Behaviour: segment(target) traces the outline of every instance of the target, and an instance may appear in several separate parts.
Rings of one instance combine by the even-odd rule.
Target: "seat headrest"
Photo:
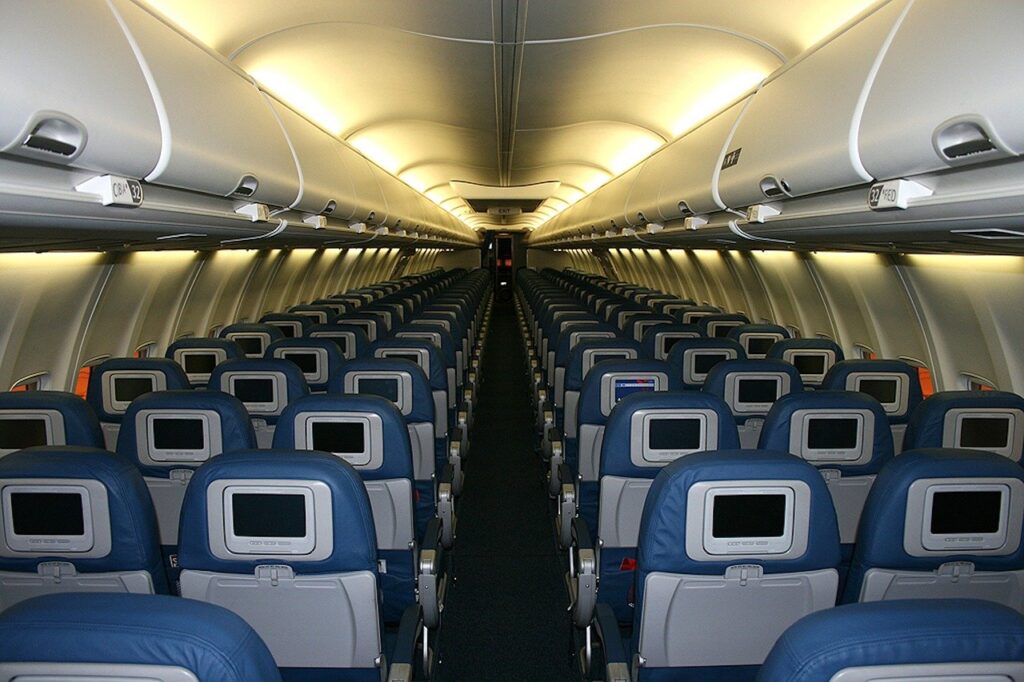
[[[1024,570],[1024,550],[1021,525],[1024,514],[1024,468],[1007,458],[984,451],[955,449],[919,449],[904,452],[892,460],[878,475],[867,498],[860,521],[849,587],[859,594],[861,576],[868,567],[875,566],[898,569],[931,571],[942,564],[957,561],[973,561],[977,570]],[[962,524],[998,527],[1000,531],[982,536],[985,529]],[[947,500],[937,503],[935,497],[945,493]],[[952,524],[947,532],[939,524]],[[926,507],[933,512],[927,519]]]
[[[384,321],[381,316],[371,313],[370,311],[380,309],[374,308],[366,308],[359,312],[352,312],[339,316],[334,321],[335,324],[349,324],[363,328],[368,326],[373,328],[373,335],[374,339],[381,339],[387,333],[387,328]],[[382,311],[390,314],[391,311]]]
[[[893,438],[885,412],[877,401],[863,393],[825,390],[793,393],[779,398],[768,412],[761,433],[758,448],[787,451],[820,467],[839,470],[845,475],[856,476],[877,474],[894,456]]]
[[[217,680],[223,682],[280,682],[281,678],[272,655],[263,641],[245,621],[227,609],[200,601],[163,595],[75,593],[61,593],[37,597],[17,604],[0,614],[0,662],[97,663],[181,667],[190,671],[200,680]]]
[[[856,390],[859,385],[861,390],[870,394],[881,402],[886,410],[890,423],[906,423],[911,413],[923,399],[919,376],[917,369],[902,360],[846,360],[837,363],[829,370],[821,384],[822,388],[829,390]],[[888,389],[889,395],[885,395],[886,391],[876,386],[879,380],[884,380],[895,375],[900,386]],[[892,402],[888,399],[894,391],[895,398]],[[872,382],[870,388],[863,381]]]
[[[93,367],[89,377],[86,399],[102,422],[120,422],[131,401],[136,397],[152,390],[172,390],[189,389],[191,385],[182,367],[171,359],[150,357],[146,358],[114,358],[106,360]],[[147,380],[150,388],[146,391]]]
[[[771,396],[755,395],[749,402],[743,394],[743,388],[739,385],[743,380],[750,379],[756,381],[761,377],[779,377],[782,381],[782,385],[778,387],[778,397],[804,391],[802,380],[794,366],[778,360],[756,359],[723,361],[717,364],[709,371],[703,387],[704,391],[721,397],[730,407],[738,423],[742,423],[750,416],[765,416],[775,399],[760,400]],[[749,409],[742,407],[747,404],[752,405]],[[768,405],[762,409],[758,405]]]
[[[456,349],[452,336],[449,331],[439,324],[406,324],[394,330],[393,337],[398,338],[410,338],[424,340],[423,334],[431,334],[432,343],[436,343],[439,338],[441,355],[447,367],[454,367],[456,362]]]
[[[241,451],[216,457],[199,468],[189,483],[183,503],[179,535],[179,564],[183,569],[252,574],[257,566],[269,564],[288,565],[297,574],[307,574],[364,571],[377,572],[377,553],[374,525],[368,496],[364,484],[355,469],[338,457],[320,452],[272,449]],[[297,526],[307,536],[295,539],[294,544],[309,542],[301,554],[249,554],[249,543],[233,544],[232,536],[237,529],[240,537],[244,537],[237,521],[231,529],[226,524],[226,511],[234,508],[236,494],[304,496],[306,514],[312,513],[315,519],[298,522],[276,516],[272,519]],[[269,516],[265,513],[255,520],[243,519],[243,527],[260,525]]]
[[[227,338],[229,334],[246,333],[264,333],[269,335],[271,342],[285,337],[279,329],[270,325],[261,323],[234,323],[223,327],[217,335],[221,338]]]
[[[165,355],[166,359],[177,360],[175,351],[190,349],[218,349],[223,351],[226,359],[236,359],[244,357],[244,353],[240,346],[235,342],[225,338],[191,337],[176,340],[169,346]]]
[[[657,323],[647,329],[642,337],[641,344],[646,356],[658,359],[667,359],[668,353],[664,353],[664,358],[658,358],[659,354],[667,348],[669,352],[676,339],[691,337],[692,338],[700,338],[700,332],[695,324],[682,324],[674,322]],[[672,340],[667,344],[658,342],[665,334]]]
[[[4,491],[3,515],[11,514],[18,480],[29,479],[33,482],[25,487],[67,487],[66,495],[76,495],[82,499],[63,503],[71,513],[82,517],[69,519],[83,533],[66,533],[82,539],[66,552],[34,552],[26,547],[13,551],[19,544],[31,542],[31,533],[11,536],[4,530],[4,541],[0,547],[0,570],[10,571],[35,572],[38,564],[45,561],[67,561],[83,572],[129,571],[144,570],[151,574],[156,592],[166,592],[167,588],[153,505],[141,474],[129,459],[104,450],[71,446],[46,446],[25,449],[0,459],[0,487]],[[44,509],[46,513],[33,517],[49,523],[57,520],[50,499],[30,499],[25,501],[27,514],[34,508]],[[22,490],[27,494],[64,494],[65,490]]]
[[[63,424],[50,424],[49,434],[54,437],[63,432],[63,443],[52,443],[101,448],[105,445],[99,421],[93,409],[85,400],[74,394],[60,391],[19,391],[0,393],[0,418],[6,413],[18,412],[6,415],[18,419],[29,419],[49,413],[57,413]],[[0,442],[0,448],[6,449],[7,444]]]
[[[307,314],[312,318],[315,323],[321,323],[325,324],[334,322],[338,316],[337,312],[333,307],[325,305],[296,305],[289,308],[286,312],[294,314]]]
[[[765,573],[789,573],[838,567],[840,560],[839,537],[835,510],[824,480],[818,471],[806,462],[783,452],[760,450],[722,450],[717,452],[699,453],[678,459],[658,473],[648,495],[640,527],[638,561],[638,584],[642,583],[647,573],[658,571],[686,574],[722,575],[728,566],[739,564],[756,564],[762,566]],[[762,509],[751,514],[733,508],[731,521],[750,520],[763,524],[775,514],[786,523],[786,534],[778,536],[780,546],[770,553],[750,554],[707,553],[710,547],[700,528],[717,528],[719,519],[705,520],[705,513],[713,513],[721,496],[708,500],[720,491],[735,487],[745,492],[725,496],[749,498],[769,487],[772,482],[780,482],[779,494],[772,494],[773,506],[768,514]],[[730,529],[722,535],[733,540],[743,537],[741,529]],[[766,532],[762,531],[750,537],[764,537],[777,533],[774,528]],[[783,494],[787,497],[784,508],[777,498]]]
[[[598,363],[587,375],[581,387],[578,411],[578,424],[605,424],[614,406],[622,397],[636,392],[653,391],[671,391],[682,390],[678,379],[674,377],[668,364],[661,361],[639,359],[637,360],[609,360]],[[633,381],[634,376],[640,381]]]
[[[267,359],[286,359],[299,365],[310,389],[321,391],[328,389],[330,379],[345,360],[338,344],[331,338],[287,338],[274,341],[267,349],[264,356]],[[318,356],[314,363],[307,366],[303,365],[311,353]]]
[[[816,612],[803,618],[786,630],[774,646],[758,674],[757,682],[816,682],[833,679],[841,671],[851,668],[903,665],[910,667],[905,673],[917,679],[915,667],[927,664],[989,662],[1018,662],[1024,659],[1024,617],[1013,609],[992,602],[961,599],[917,599],[851,604]],[[956,672],[948,670],[942,676]]]
[[[366,391],[365,380],[358,377],[369,377],[371,381],[374,374],[383,373],[385,377],[402,375],[402,384],[396,388],[402,392],[399,394],[400,412],[407,423],[429,422],[433,423],[435,418],[433,401],[430,383],[426,375],[417,363],[407,360],[395,358],[376,358],[368,357],[350,361],[344,364],[332,379],[330,394],[358,394],[359,390]],[[408,386],[404,384],[408,376]]]
[[[447,390],[447,378],[445,362],[438,348],[428,341],[420,339],[396,338],[389,338],[375,342],[369,346],[365,357],[372,359],[389,359],[384,357],[383,353],[393,350],[400,353],[404,350],[426,351],[429,359],[429,370],[427,376],[432,390]]]
[[[607,339],[585,339],[580,341],[570,353],[566,365],[565,382],[564,386],[566,390],[579,390],[582,386],[585,370],[589,370],[595,363],[595,356],[600,363],[602,355],[607,359],[628,359],[621,354],[624,352],[632,355],[631,359],[644,359],[645,356],[639,343],[631,339],[620,337]],[[618,355],[612,351],[619,351]]]
[[[708,370],[699,360],[699,356],[704,354],[703,351],[709,351],[708,355],[729,355],[738,360],[746,359],[746,354],[744,350],[736,341],[725,338],[701,338],[692,339],[684,338],[674,342],[666,359],[672,370],[686,388],[700,389],[706,381],[706,374],[697,370]],[[701,376],[705,376],[705,380],[699,380]]]
[[[124,417],[117,441],[117,452],[137,464],[144,475],[161,476],[174,469],[195,468],[203,461],[224,452],[256,448],[256,439],[252,424],[243,403],[233,396],[220,391],[187,391],[162,391],[147,394],[133,401]],[[162,445],[154,432],[159,428],[149,422],[154,419],[172,417],[202,421],[202,443],[175,442],[168,446]],[[172,450],[196,450],[195,458],[159,457],[157,448]],[[170,427],[178,437],[182,437],[184,431],[172,421]]]
[[[346,357],[357,357],[363,355],[370,344],[369,338],[365,330],[361,327],[343,322],[329,324],[313,325],[306,330],[306,338],[333,338],[343,335],[346,340],[345,347]],[[354,349],[352,346],[354,341]]]
[[[737,429],[727,405],[718,397],[705,393],[689,391],[635,393],[626,397],[616,405],[607,421],[600,462],[600,475],[633,478],[653,478],[662,468],[676,459],[703,451],[736,449],[740,447]],[[675,432],[671,430],[673,426],[679,426]],[[659,432],[659,422],[664,426]],[[686,420],[680,426],[679,420]]]
[[[719,323],[724,323],[731,328],[736,326],[750,324],[750,320],[746,315],[738,313],[714,313],[714,314],[702,316],[696,322],[702,334],[707,337],[716,337],[721,338],[720,334],[715,333],[715,328]],[[683,312],[693,312],[692,308]]]
[[[301,337],[314,323],[313,319],[309,316],[290,313],[269,313],[262,316],[259,321],[260,324],[267,324],[273,326],[277,326],[273,323],[280,323],[285,322],[297,324],[299,325],[300,334],[296,335]]]
[[[727,337],[736,341],[747,350],[748,357],[765,357],[770,349],[777,341],[790,338],[790,331],[782,326],[771,324],[745,324],[729,330]]]
[[[617,327],[604,322],[585,320],[583,326],[574,325],[557,332],[557,337],[552,337],[552,341],[549,341],[548,350],[555,352],[556,365],[563,366],[567,365],[570,355],[575,345],[584,340],[595,340],[599,338],[611,338],[616,339],[621,337],[621,332]]]
[[[834,341],[823,338],[786,338],[773,345],[768,354],[768,359],[775,359],[789,361],[786,355],[786,351],[813,350],[828,350],[833,352],[836,362],[840,362],[845,359],[843,349]]]
[[[904,443],[904,449],[943,447],[955,447],[988,450],[1001,454],[1017,462],[1021,462],[1024,433],[1024,398],[1014,393],[1001,391],[946,391],[934,394],[916,407],[910,417]]]
[[[333,453],[324,447],[346,447],[350,450],[334,453],[354,466],[363,478],[376,479],[414,478],[410,439],[405,420],[393,403],[383,398],[370,395],[306,395],[291,403],[281,416],[274,434],[273,447],[280,450],[316,450]],[[330,425],[339,421],[348,422],[342,429],[355,429],[331,433]],[[325,424],[322,436],[317,430],[317,424]]]
[[[215,366],[208,388],[236,395],[245,405],[248,412],[253,416],[268,417],[268,421],[277,417],[288,403],[310,392],[302,372],[296,364],[288,360],[272,359],[242,359],[228,361]],[[273,397],[266,391],[260,390],[261,396],[249,396],[238,390],[237,381],[256,380],[273,380]]]

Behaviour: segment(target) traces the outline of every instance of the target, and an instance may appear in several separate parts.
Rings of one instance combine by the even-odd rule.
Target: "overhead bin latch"
[[[938,126],[933,134],[932,141],[936,153],[948,164],[957,165],[1013,155],[1013,153],[995,133],[990,123],[985,117],[977,115],[966,115],[949,119]]]
[[[87,139],[86,129],[79,121],[63,113],[51,111],[40,111],[35,114],[24,130],[20,147],[10,148],[7,151],[51,162],[66,163],[75,159],[84,149]]]
[[[761,191],[766,198],[771,199],[777,199],[783,197],[792,197],[791,189],[785,179],[779,178],[773,175],[763,177],[759,184]]]

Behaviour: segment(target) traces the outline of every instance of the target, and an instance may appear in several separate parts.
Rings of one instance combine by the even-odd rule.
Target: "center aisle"
[[[458,579],[449,591],[440,634],[441,663],[437,673],[441,682],[479,680],[578,680],[571,658],[572,645],[563,575],[565,568],[555,545],[545,483],[533,447],[533,420],[525,362],[513,305],[495,301],[482,369],[483,383],[474,425],[464,491],[460,501],[453,569]]]

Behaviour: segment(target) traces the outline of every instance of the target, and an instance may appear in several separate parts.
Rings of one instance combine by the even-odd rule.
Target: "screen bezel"
[[[697,339],[701,336],[695,332],[677,332],[667,331],[665,332],[660,332],[655,335],[655,359],[660,360],[666,360],[672,350],[665,345],[670,341],[676,341],[687,339]]]
[[[301,338],[303,335],[303,325],[297,321],[279,320],[265,321],[264,324],[275,327],[281,331],[285,338]],[[292,330],[291,336],[286,332],[285,327]]]
[[[816,465],[830,464],[853,465],[868,464],[872,460],[875,429],[875,415],[869,409],[820,409],[810,408],[793,411],[790,422],[789,452]],[[854,419],[858,421],[858,440],[853,448],[837,449],[810,448],[808,441],[811,421],[817,419]]]
[[[289,360],[289,355],[304,354],[311,354],[316,356],[317,360],[317,371],[312,373],[303,372],[303,376],[309,384],[322,384],[327,382],[329,378],[329,360],[327,351],[324,348],[293,346],[283,347],[275,348],[273,352],[274,358],[280,359]]]
[[[595,363],[594,356],[615,355],[615,358],[603,358],[603,360],[610,359],[620,359],[624,360],[637,359],[638,356],[636,350],[631,348],[595,348],[591,349],[584,349],[582,355],[582,378],[585,378]]]
[[[749,345],[750,341],[755,340],[769,339],[773,341],[773,344],[786,338],[782,334],[774,332],[744,332],[740,334],[739,344],[743,347],[748,359],[763,359],[767,357],[768,351],[764,353],[754,353],[750,350]]]
[[[227,359],[227,352],[222,348],[183,348],[175,351],[174,355],[174,359],[182,368],[190,382],[194,384],[204,384],[209,382],[212,373],[190,373],[185,368],[186,356],[193,355],[213,355],[215,358],[214,368],[223,362]]]
[[[1002,556],[1013,554],[1019,549],[1024,518],[1024,482],[1014,478],[981,478],[957,477],[921,479],[913,482],[908,488],[904,528],[904,549],[910,556],[921,557],[947,556],[961,554],[972,554]],[[998,532],[965,536],[958,534],[934,534],[930,533],[931,511],[931,499],[936,492],[965,492],[990,490],[996,487],[1004,489],[1001,527]]]
[[[860,385],[862,381],[896,381],[896,401],[880,403],[888,416],[902,416],[907,413],[909,401],[909,380],[905,374],[898,372],[856,372],[848,375],[846,383],[846,390],[860,392]],[[870,394],[864,393],[873,398]]]
[[[251,402],[241,401],[250,414],[278,415],[287,404],[287,383],[284,375],[278,372],[227,372],[221,375],[221,390],[235,396],[235,381],[252,379],[259,380],[272,380],[273,396],[270,402]]]
[[[135,417],[137,454],[140,463],[147,466],[167,467],[177,464],[192,464],[204,462],[223,452],[222,435],[222,426],[220,416],[216,411],[210,410],[165,409],[139,410]],[[153,433],[154,423],[157,419],[195,419],[203,421],[204,439],[204,447],[200,449],[157,449]]]
[[[224,485],[221,500],[222,535],[225,547],[232,556],[227,558],[265,556],[302,556],[308,558],[313,555],[318,546],[317,519],[314,501],[314,492],[309,485],[249,485],[248,484]],[[303,497],[306,522],[306,533],[302,538],[259,536],[237,536],[234,532],[233,496],[237,494],[268,494],[299,495]]]
[[[360,470],[375,470],[383,466],[384,451],[383,422],[380,416],[373,413],[349,411],[313,411],[300,413],[295,416],[294,427],[295,448],[301,450],[313,450],[313,423],[340,422],[344,423],[359,422],[364,423],[364,451],[360,453],[331,453]]]
[[[344,377],[343,389],[346,394],[359,394],[358,385],[362,379],[381,379],[398,380],[399,384],[398,401],[394,403],[403,415],[409,415],[412,411],[413,382],[412,375],[407,372],[396,370],[360,370],[347,372]]]
[[[736,372],[725,376],[725,395],[727,403],[735,415],[747,415],[751,414],[762,415],[767,413],[778,399],[790,393],[791,389],[790,377],[786,373],[778,372]],[[776,380],[778,387],[776,400],[772,402],[739,402],[739,382],[749,380]]]
[[[339,324],[343,324],[355,326],[361,328],[366,334],[370,342],[376,341],[377,322],[371,320],[365,320],[345,318],[344,317],[339,319]]]
[[[995,409],[991,408],[953,408],[944,415],[942,447],[959,448],[993,452],[1018,462],[1021,460],[1021,453],[1024,448],[1024,412],[1016,408]],[[961,445],[963,423],[965,419],[975,419],[977,418],[1004,419],[1009,420],[1007,438],[1007,442],[1002,448],[985,448]]]
[[[684,350],[683,357],[684,377],[684,381],[689,384],[703,384],[706,380],[709,372],[700,373],[696,371],[696,364],[697,356],[716,355],[726,355],[725,359],[719,361],[716,365],[728,361],[738,359],[738,353],[735,348],[689,348]]]
[[[601,408],[603,416],[608,416],[617,403],[614,394],[616,381],[620,379],[655,379],[655,390],[645,392],[657,392],[666,391],[668,386],[668,376],[662,372],[640,371],[634,372],[618,371],[616,372],[609,372],[601,376]]]
[[[707,323],[707,334],[708,338],[727,338],[728,332],[735,328],[748,324],[739,320],[714,320]],[[719,334],[719,330],[723,328],[727,330],[724,334]]]
[[[833,350],[823,349],[786,349],[782,355],[782,359],[795,367],[796,367],[795,360],[797,356],[819,356],[824,358],[823,373],[805,374],[799,371],[802,381],[807,384],[820,385],[829,371],[836,361],[836,355]]]
[[[617,337],[616,333],[612,331],[593,330],[585,329],[583,330],[571,331],[569,335],[569,347],[570,353],[581,341],[588,340],[613,339]]]
[[[429,318],[431,319],[423,319],[421,318],[410,321],[410,324],[417,325],[438,325],[443,327],[447,332],[451,333],[451,320],[444,320]]]
[[[29,555],[83,558],[100,558],[108,556],[112,548],[108,495],[106,487],[99,480],[50,478],[0,479],[0,513],[2,517],[3,541],[0,545],[0,555],[9,558],[25,557]],[[88,508],[83,507],[83,526],[86,533],[78,536],[23,536],[14,534],[10,494],[21,493],[56,493],[73,492],[83,494],[83,505],[87,502]]]
[[[355,356],[355,346],[356,344],[354,332],[338,331],[322,331],[318,332],[313,332],[308,336],[311,338],[319,338],[331,340],[335,342],[345,359],[353,359]],[[337,344],[337,339],[342,339],[345,341],[344,348]]]
[[[396,359],[407,360],[407,358],[397,356],[402,356],[416,354],[418,358],[417,364],[429,378],[430,370],[430,355],[428,350],[420,348],[379,348],[374,351],[374,356],[379,359]]]
[[[442,349],[442,341],[440,332],[400,332],[396,334],[396,338],[400,338],[423,341],[427,342],[439,349]]]
[[[35,420],[43,421],[46,434],[46,445],[66,445],[65,423],[63,414],[56,410],[10,409],[5,409],[0,412],[0,421],[12,421]],[[24,448],[9,449],[0,447],[0,457],[18,451]]]
[[[634,412],[630,420],[630,460],[637,467],[662,467],[681,457],[699,452],[714,450],[718,448],[719,422],[718,414],[713,410],[703,408],[695,409],[690,408],[686,409],[667,408],[663,409],[645,409]],[[649,447],[650,425],[654,420],[695,419],[701,421],[701,443],[696,449],[653,449]]]
[[[155,370],[110,370],[103,373],[102,382],[103,410],[110,414],[125,414],[132,401],[116,400],[114,388],[116,379],[151,379],[154,392],[166,390],[166,378],[163,373]]]
[[[270,333],[259,331],[254,332],[230,332],[224,336],[229,340],[235,341],[242,348],[244,357],[252,359],[259,359],[264,357],[267,348],[271,342]],[[239,339],[258,339],[261,344],[261,351],[257,354],[250,354],[246,352]]]
[[[809,485],[799,480],[742,480],[738,481],[706,481],[693,484],[688,491],[686,525],[686,553],[692,560],[718,562],[742,557],[780,561],[802,557],[807,551],[811,497]],[[743,495],[780,494],[786,497],[786,523],[782,537],[776,538],[715,538],[712,533],[714,498],[721,494]]]
[[[288,313],[310,318],[311,318],[314,324],[326,324],[328,321],[328,315],[327,311],[317,310],[293,310]]]

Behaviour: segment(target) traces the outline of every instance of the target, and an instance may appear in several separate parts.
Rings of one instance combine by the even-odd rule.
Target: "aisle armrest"
[[[393,650],[390,652],[389,667],[386,673],[386,682],[412,682],[414,678],[416,646],[422,626],[422,620],[420,616],[420,608],[419,604],[412,604],[404,611],[400,622],[398,634]]]
[[[605,682],[630,682],[629,662],[627,658],[626,651],[614,612],[610,605],[601,603],[596,605],[595,611],[596,623],[595,631],[601,645],[605,661]]]

